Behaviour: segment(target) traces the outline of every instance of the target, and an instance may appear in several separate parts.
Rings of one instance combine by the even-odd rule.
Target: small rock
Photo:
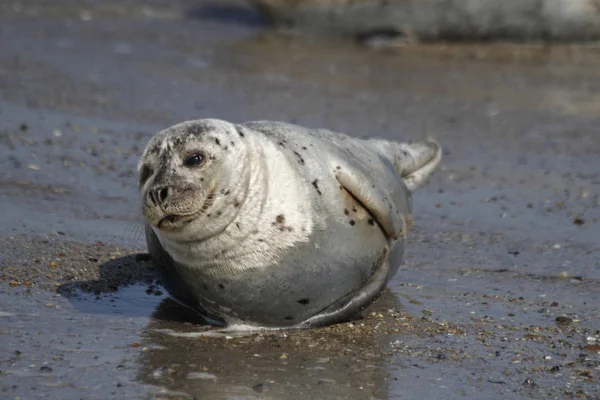
[[[215,381],[217,380],[217,376],[213,374],[205,372],[191,372],[187,374],[187,379],[193,379],[210,380]]]
[[[527,378],[523,383],[524,386],[535,387],[536,385],[532,378]]]
[[[572,319],[565,316],[558,316],[560,317],[556,317],[555,322],[557,325],[562,326],[568,326],[572,324],[573,322],[573,320]]]
[[[336,381],[334,379],[324,378],[320,378],[318,381],[319,384],[336,384]]]
[[[574,225],[580,226],[584,224],[585,222],[585,220],[581,218],[576,218],[573,220],[573,224],[576,224]]]
[[[268,387],[267,385],[262,383],[255,384],[257,385],[252,386],[252,389],[257,392],[262,393],[266,391],[267,391]]]

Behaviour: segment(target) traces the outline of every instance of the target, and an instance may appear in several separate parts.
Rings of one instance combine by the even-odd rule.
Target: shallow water
[[[600,182],[598,158],[600,151],[600,49],[593,45],[430,45],[375,49],[348,43],[278,35],[267,30],[244,2],[61,1],[15,1],[0,5],[0,200],[0,398],[138,398],[227,399],[252,398],[379,399],[412,398],[598,398],[600,373]],[[135,168],[141,150],[154,132],[181,120],[211,116],[236,121],[272,119],[337,130],[361,137],[378,136],[405,140],[433,136],[446,147],[442,169],[413,197],[415,226],[407,245],[407,260],[383,297],[358,321],[316,331],[262,333],[248,337],[187,339],[168,334],[205,330],[195,316],[168,299],[149,271],[146,260],[132,256],[144,250],[135,186]]]

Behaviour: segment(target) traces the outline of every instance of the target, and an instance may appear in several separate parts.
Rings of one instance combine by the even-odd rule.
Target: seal
[[[148,249],[163,284],[172,297],[197,311],[216,324],[271,328],[287,327],[310,328],[347,320],[372,303],[396,273],[403,257],[404,243],[411,226],[411,193],[429,177],[441,160],[441,146],[433,140],[408,143],[399,143],[377,139],[361,140],[324,129],[313,130],[281,122],[259,121],[235,124],[214,118],[180,123],[158,133],[147,144],[138,165],[139,189]]]

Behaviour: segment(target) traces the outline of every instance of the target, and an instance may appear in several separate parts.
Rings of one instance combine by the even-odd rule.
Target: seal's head
[[[178,241],[193,241],[202,240],[219,233],[235,218],[247,192],[249,152],[242,128],[224,121],[211,119],[205,119],[180,123],[158,133],[150,140],[141,157],[138,167],[138,185],[142,206],[142,212],[146,220],[159,235]]]

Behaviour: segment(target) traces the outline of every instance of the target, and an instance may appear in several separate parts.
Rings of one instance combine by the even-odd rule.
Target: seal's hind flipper
[[[413,192],[424,183],[435,170],[441,161],[442,155],[442,147],[437,141],[430,139],[427,141],[417,141],[409,143],[400,143],[377,139],[373,139],[369,141],[378,151],[382,153],[391,161],[403,180],[408,189]]]
[[[442,153],[442,147],[437,141],[430,139],[426,142],[421,141],[408,144],[404,143],[399,144],[400,152],[397,156],[395,162],[396,167],[399,171],[408,189],[412,192],[424,183],[435,170],[441,161]]]
[[[391,268],[389,255],[391,250],[386,246],[378,259],[375,267],[375,271],[364,284],[361,288],[348,294],[330,306],[296,326],[298,328],[315,328],[346,321],[369,306],[377,299],[384,289],[390,273]]]

